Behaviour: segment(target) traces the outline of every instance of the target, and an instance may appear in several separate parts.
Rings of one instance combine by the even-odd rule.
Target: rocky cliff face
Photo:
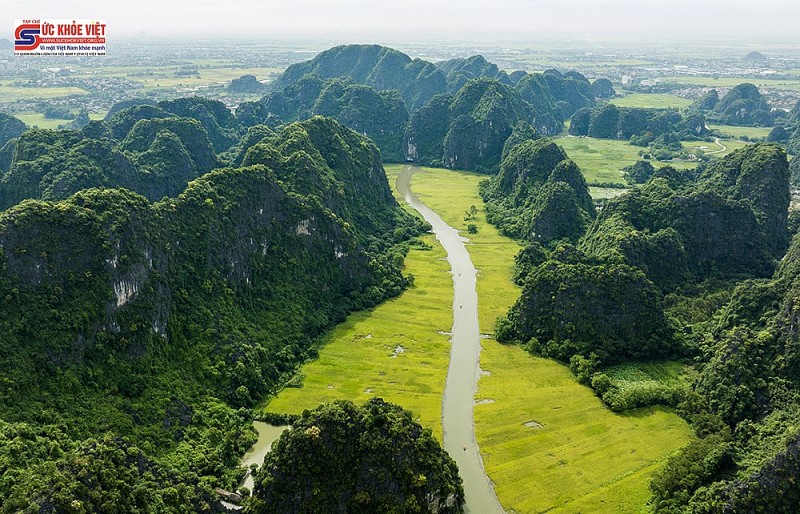
[[[261,143],[250,151],[246,167],[219,169],[191,183],[177,198],[150,205],[144,198],[123,190],[87,190],[58,203],[27,201],[0,215],[0,246],[2,252],[4,280],[11,304],[23,308],[24,299],[40,298],[44,291],[61,291],[63,308],[82,321],[57,322],[48,328],[59,335],[45,338],[36,324],[28,327],[41,352],[53,355],[50,365],[64,361],[59,351],[81,363],[80,351],[89,351],[98,334],[126,340],[128,346],[147,345],[147,333],[169,341],[174,334],[184,334],[195,309],[222,301],[232,312],[212,314],[213,319],[270,317],[282,311],[306,333],[288,333],[283,337],[304,339],[351,310],[398,292],[403,282],[396,268],[375,269],[375,260],[394,243],[384,235],[408,220],[391,196],[375,145],[330,120],[318,118],[288,128],[270,143]],[[29,337],[12,328],[8,336],[23,341]],[[278,157],[274,161],[259,157],[258,151]],[[392,284],[391,291],[377,286],[386,280]],[[263,394],[267,379],[253,393]],[[39,353],[35,344],[28,347],[31,355]],[[16,309],[6,309],[8,323]],[[32,309],[30,316],[45,314]]]

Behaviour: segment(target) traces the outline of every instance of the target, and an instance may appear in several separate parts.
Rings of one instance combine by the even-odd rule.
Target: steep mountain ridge
[[[9,438],[30,430],[39,431],[39,444],[60,446],[57,456],[40,455],[12,468],[23,479],[0,486],[0,496],[10,499],[8,505],[35,505],[67,510],[74,499],[91,510],[103,510],[102,493],[113,494],[122,486],[115,479],[87,486],[75,471],[75,462],[87,464],[92,470],[121,447],[141,455],[152,474],[129,473],[136,462],[120,461],[105,465],[147,492],[153,504],[172,511],[199,510],[211,497],[211,483],[232,487],[237,479],[235,462],[252,440],[245,410],[286,381],[303,360],[313,355],[316,337],[352,310],[367,307],[401,291],[406,283],[398,268],[404,252],[402,243],[420,230],[419,223],[399,207],[391,195],[377,148],[367,139],[329,119],[318,117],[268,134],[249,149],[244,167],[220,168],[191,181],[181,194],[154,203],[126,189],[84,189],[60,201],[25,200],[0,214],[0,297],[6,299],[0,317],[4,342],[0,357],[0,380],[3,384],[0,418]],[[180,145],[179,137],[165,130],[155,132],[153,144],[141,143],[147,154],[157,143]],[[89,141],[76,132],[52,138],[53,145]],[[48,485],[45,470],[55,462],[60,470],[58,486]],[[138,120],[131,132],[143,123],[175,123],[181,117]],[[98,440],[103,432],[124,435],[124,439]],[[110,454],[87,452],[86,446],[107,448]],[[64,425],[62,430],[44,429],[45,425]],[[182,494],[169,493],[180,486]]]
[[[289,66],[284,72],[271,86],[272,91],[279,91],[303,78],[306,74],[313,73],[325,78],[349,77],[354,82],[370,86],[379,91],[394,89],[398,91],[409,108],[413,110],[422,106],[435,95],[444,92],[446,88],[446,75],[433,64],[419,59],[412,59],[405,54],[391,48],[374,45],[341,45],[322,52],[311,60]]]
[[[272,125],[314,114],[328,114],[351,127],[373,137],[389,161],[405,159],[429,164],[494,173],[498,170],[501,149],[516,123],[527,122],[543,135],[553,135],[562,130],[564,121],[577,110],[595,105],[595,89],[587,78],[574,71],[564,73],[554,70],[533,74],[515,72],[510,75],[479,55],[449,60],[434,64],[411,58],[394,49],[372,45],[345,45],[325,51],[308,61],[290,66],[272,85],[272,93],[258,102],[244,103],[236,116],[245,124],[265,123]],[[342,79],[373,88],[382,94],[395,89],[407,107],[407,123],[403,120],[400,106],[381,106],[379,101],[353,103],[348,94],[341,93],[325,98],[328,110],[321,109],[322,91],[332,79]],[[400,123],[404,125],[405,136],[399,145],[396,138]],[[608,83],[596,90],[603,95],[609,95]],[[344,103],[354,115],[345,116],[341,110]],[[359,97],[369,96],[364,89]]]

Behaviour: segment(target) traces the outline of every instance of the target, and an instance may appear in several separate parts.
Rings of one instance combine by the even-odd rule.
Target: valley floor
[[[474,414],[476,433],[486,469],[504,509],[516,512],[639,512],[647,508],[649,476],[666,458],[690,439],[690,428],[674,414],[666,409],[641,409],[626,415],[615,414],[605,408],[589,388],[579,385],[566,367],[551,360],[534,358],[519,348],[502,345],[486,337],[481,355],[482,376],[479,381]],[[375,394],[415,412],[423,425],[430,427],[441,441],[441,404],[450,350],[447,333],[452,325],[452,282],[441,246],[430,235],[424,238],[432,250],[412,249],[406,260],[406,272],[415,275],[415,286],[372,310],[353,314],[329,335],[318,359],[303,366],[303,387],[285,389],[265,407],[270,412],[297,413],[332,399],[348,399],[360,403]],[[491,334],[497,316],[504,314],[520,294],[510,278],[518,243],[500,235],[495,228],[485,222],[477,185],[485,176],[447,170],[424,168],[413,177],[412,188],[418,197],[446,221],[471,239],[467,246],[478,274],[479,318],[481,332]],[[403,165],[385,167],[392,186]],[[474,219],[463,220],[471,204],[479,209]],[[466,235],[467,224],[476,224],[477,234]]]
[[[422,240],[431,246],[431,250],[411,249],[407,257],[404,273],[414,275],[415,284],[398,297],[393,298],[374,308],[352,314],[325,338],[317,359],[302,367],[302,387],[287,387],[266,406],[269,412],[297,414],[325,402],[341,399],[362,403],[374,396],[400,405],[418,415],[420,423],[432,429],[437,439],[442,440],[441,415],[441,401],[449,362],[450,346],[447,333],[452,328],[452,281],[444,250],[432,235],[427,235]]]

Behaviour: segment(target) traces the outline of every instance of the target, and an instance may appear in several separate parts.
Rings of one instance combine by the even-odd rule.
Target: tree
[[[474,219],[477,213],[477,208],[473,203],[467,211],[466,211],[464,219],[465,221],[472,220]]]
[[[643,184],[652,176],[655,171],[654,166],[649,162],[640,160],[633,164],[623,168],[623,178],[630,184]]]

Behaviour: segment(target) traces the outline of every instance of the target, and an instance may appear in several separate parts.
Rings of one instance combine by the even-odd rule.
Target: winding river
[[[445,449],[457,463],[463,480],[466,499],[466,512],[473,514],[494,514],[503,512],[490,481],[485,472],[474,433],[473,413],[474,397],[479,368],[480,340],[476,283],[476,272],[462,237],[437,214],[418,199],[410,189],[412,174],[419,169],[415,166],[407,165],[397,179],[396,187],[407,203],[417,210],[432,227],[436,237],[445,249],[453,278],[454,289],[453,306],[453,325],[451,333],[451,353],[443,400],[442,417]],[[245,467],[253,463],[261,465],[273,442],[286,427],[275,427],[264,423],[256,422],[259,438],[258,442],[245,456],[242,463]],[[252,489],[252,477],[248,475],[244,485]]]
[[[462,237],[437,214],[418,199],[411,190],[410,186],[413,173],[419,169],[415,166],[407,165],[396,181],[397,190],[409,205],[419,212],[432,227],[435,235],[446,251],[454,282],[452,342],[450,361],[443,399],[442,417],[445,449],[457,463],[463,480],[466,499],[466,512],[477,514],[503,513],[490,481],[485,472],[475,436],[473,418],[474,396],[479,369],[480,339],[478,320],[478,302],[476,286],[476,272]]]

